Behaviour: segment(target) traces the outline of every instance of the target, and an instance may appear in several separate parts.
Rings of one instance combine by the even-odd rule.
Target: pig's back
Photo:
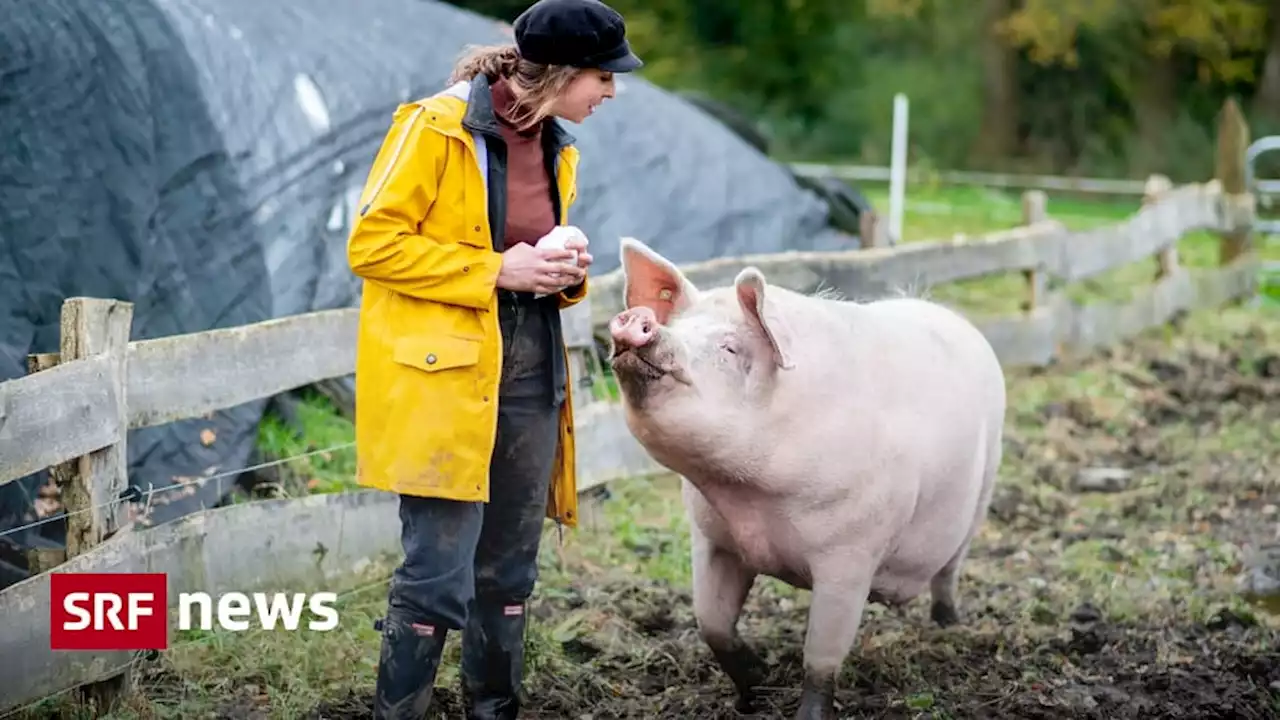
[[[845,356],[859,381],[895,394],[905,392],[917,397],[927,389],[947,391],[947,395],[970,395],[965,388],[1003,405],[1004,377],[999,361],[985,336],[964,316],[943,305],[921,299],[904,297],[859,304],[842,304],[833,314],[841,348],[836,353]]]
[[[846,447],[853,443],[878,456],[866,460],[878,463],[890,457],[916,457],[931,467],[922,470],[931,477],[966,475],[977,470],[1002,430],[1006,402],[1004,374],[999,362],[986,337],[964,317],[944,306],[916,298],[895,298],[868,303],[828,303],[826,312],[816,312],[802,322],[807,339],[796,366],[807,368],[791,378],[792,390],[809,401],[795,404],[823,409],[790,419],[798,426],[806,427],[815,446]]]

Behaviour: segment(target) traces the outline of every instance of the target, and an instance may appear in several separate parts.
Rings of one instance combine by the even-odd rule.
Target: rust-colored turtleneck
[[[533,243],[552,230],[556,224],[549,177],[544,164],[541,123],[528,131],[518,132],[507,120],[515,98],[505,77],[492,83],[492,97],[500,131],[507,147],[507,210],[504,234],[505,250],[520,242]]]

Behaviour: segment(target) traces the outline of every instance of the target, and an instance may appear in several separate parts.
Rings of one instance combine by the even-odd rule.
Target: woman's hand
[[[551,294],[581,282],[586,274],[580,252],[577,265],[571,264],[574,254],[573,249],[540,249],[526,243],[519,243],[502,253],[502,265],[497,278],[497,286],[504,289],[542,294]]]
[[[591,265],[593,259],[587,250],[588,242],[585,236],[571,238],[565,242],[565,250],[577,251],[577,267],[582,270],[584,277],[586,269]]]

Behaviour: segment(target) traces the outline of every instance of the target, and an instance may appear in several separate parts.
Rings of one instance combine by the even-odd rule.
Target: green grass
[[[905,194],[906,205],[903,220],[903,239],[908,242],[923,240],[945,240],[958,234],[976,235],[1014,227],[1022,223],[1021,197],[1018,192],[972,186],[926,185],[908,185]],[[1073,229],[1085,229],[1123,221],[1140,208],[1139,198],[1110,197],[1086,198],[1061,198],[1049,193],[1047,211],[1050,217]],[[860,183],[859,188],[886,221],[889,209],[889,193],[887,184]]]
[[[933,185],[908,186],[903,221],[903,241],[948,240],[958,235],[977,236],[1022,224],[1020,193],[986,188]],[[1026,294],[1026,283],[1021,272],[1008,272],[928,288],[928,296],[980,316],[1018,312]],[[1059,197],[1049,194],[1047,213],[1071,230],[1085,230],[1120,223],[1140,210],[1140,198],[1100,197]],[[1156,259],[1150,258],[1111,269],[1095,277],[1061,288],[1072,301],[1083,304],[1102,301],[1122,303],[1132,298],[1135,291],[1155,279]],[[1193,270],[1218,267],[1219,239],[1214,233],[1199,231],[1185,235],[1177,244],[1180,264]],[[873,206],[885,217],[890,203],[887,185],[871,183],[859,186]],[[1280,263],[1280,240],[1265,235],[1254,240],[1262,263]],[[1262,294],[1280,304],[1280,270],[1264,274]]]
[[[340,492],[354,488],[355,467],[354,426],[351,420],[339,414],[330,400],[316,391],[299,392],[301,400],[296,407],[296,417],[291,421],[269,413],[259,425],[258,448],[271,461],[287,458],[299,458],[274,467],[270,474],[275,477],[267,486],[259,488],[257,494],[275,497],[295,497],[308,494]]]

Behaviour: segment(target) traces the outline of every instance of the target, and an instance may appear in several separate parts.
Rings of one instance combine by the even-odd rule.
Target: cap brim
[[[620,73],[628,73],[643,67],[644,63],[633,52],[630,52],[618,58],[612,59],[599,64],[598,68],[607,72]]]

